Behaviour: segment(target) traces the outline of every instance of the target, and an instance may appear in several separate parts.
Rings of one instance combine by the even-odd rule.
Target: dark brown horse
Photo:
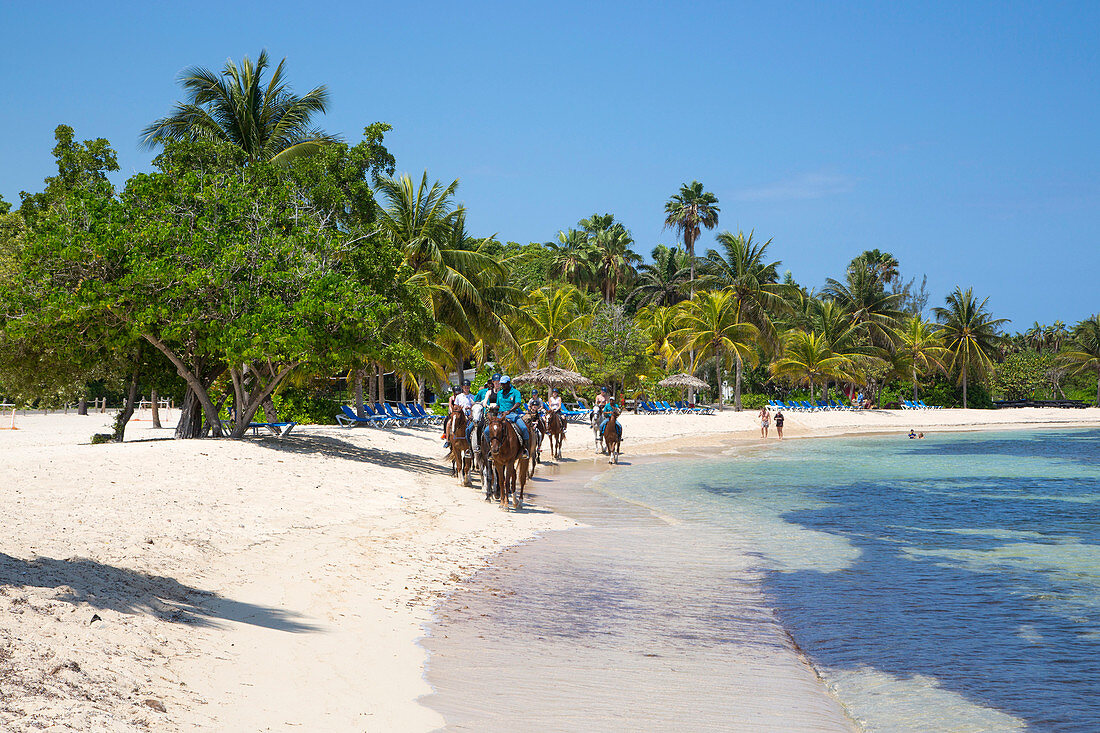
[[[528,456],[529,454],[529,470],[528,475],[533,476],[535,472],[535,468],[537,464],[541,463],[541,456],[542,442],[546,432],[546,426],[540,412],[536,410],[526,412],[525,421],[528,427],[529,435]]]
[[[565,438],[565,420],[559,410],[551,410],[546,420],[546,430],[549,440],[552,458],[555,460],[561,460],[562,456],[562,444]]]
[[[609,458],[609,463],[616,463],[620,450],[621,439],[617,419],[621,413],[621,407],[616,406],[610,415],[602,433],[603,442],[606,447]]]
[[[451,452],[450,456],[452,463],[452,476],[458,476],[461,471],[462,485],[469,485],[469,475],[473,466],[473,452],[469,441],[466,436],[467,420],[465,412],[462,408],[454,408],[448,419],[446,432]]]
[[[515,426],[502,416],[493,415],[488,418],[486,431],[488,453],[493,465],[502,509],[508,508],[508,497],[512,494],[514,509],[522,508],[524,487],[527,479],[528,461],[523,459],[520,436]],[[518,495],[516,494],[517,484],[518,473]]]

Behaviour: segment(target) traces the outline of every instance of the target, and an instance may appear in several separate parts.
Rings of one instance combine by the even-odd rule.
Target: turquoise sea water
[[[777,617],[850,715],[867,731],[1100,731],[1100,430],[1062,430],[951,434],[910,441],[903,436],[773,441],[712,455],[614,467],[581,492],[547,480],[532,487],[541,501],[598,526],[593,529],[554,533],[508,554],[444,609],[429,643],[437,693],[429,702],[445,713],[453,730],[487,730],[648,729],[734,729],[742,701],[767,693],[767,684],[751,695],[731,681],[747,650],[781,642],[770,626]],[[768,730],[841,729],[844,723],[823,708]]]
[[[971,730],[1100,731],[1100,430],[950,434],[911,441],[903,437],[869,437],[773,443],[722,459],[647,466],[603,477],[603,489],[691,523],[722,526],[750,540],[765,567],[764,591],[792,635],[855,718],[871,730]]]

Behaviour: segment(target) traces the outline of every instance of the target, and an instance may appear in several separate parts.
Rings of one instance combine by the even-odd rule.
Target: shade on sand
[[[658,382],[658,386],[663,387],[693,389],[699,390],[709,388],[708,383],[692,375],[684,373],[679,373],[670,376]]]
[[[513,383],[562,388],[576,388],[592,384],[591,380],[578,373],[551,365],[522,374],[512,378]]]

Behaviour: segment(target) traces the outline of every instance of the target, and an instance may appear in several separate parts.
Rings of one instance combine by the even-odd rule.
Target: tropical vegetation
[[[280,62],[273,70],[264,52],[256,61],[228,62],[220,74],[193,67],[181,77],[185,99],[143,131],[143,141],[159,149],[150,170],[113,185],[117,157],[106,139],[81,140],[64,124],[55,131],[57,173],[13,207],[0,200],[0,398],[23,405],[54,406],[107,396],[122,404],[114,438],[121,441],[137,397],[155,392],[175,398],[185,409],[176,436],[241,435],[256,414],[322,417],[333,405],[413,398],[426,403],[471,369],[521,371],[551,365],[578,371],[622,396],[682,397],[655,386],[665,376],[685,371],[710,383],[700,398],[751,410],[771,398],[819,399],[864,397],[885,408],[910,397],[948,406],[990,406],[992,397],[1100,400],[1100,314],[1009,334],[987,299],[962,286],[929,311],[926,281],[904,280],[898,258],[879,248],[857,253],[818,289],[799,284],[773,253],[776,243],[753,232],[719,230],[719,199],[698,181],[682,184],[653,217],[675,233],[678,243],[651,245],[644,260],[629,228],[610,213],[593,213],[544,241],[510,242],[468,231],[466,208],[457,202],[461,183],[399,173],[384,140],[390,125],[371,123],[354,145],[313,126],[329,105],[323,85],[297,97]]]

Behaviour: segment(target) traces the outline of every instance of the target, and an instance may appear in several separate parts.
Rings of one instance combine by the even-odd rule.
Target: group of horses
[[[525,422],[528,426],[529,438],[525,457],[520,433],[514,424],[503,415],[487,410],[482,403],[473,405],[469,418],[461,407],[453,409],[447,421],[446,435],[450,449],[453,476],[460,477],[463,485],[471,485],[470,475],[475,469],[479,474],[486,501],[499,501],[501,509],[522,508],[525,484],[541,462],[543,441],[548,438],[552,460],[562,460],[562,445],[565,439],[566,417],[556,410],[545,415],[528,411]],[[600,414],[596,409],[590,413],[589,420],[594,436],[597,450],[608,455],[608,463],[617,463],[621,444],[621,436],[617,421],[621,408],[617,407],[607,415],[608,423],[600,430]],[[467,439],[467,427],[471,421],[475,424]]]

